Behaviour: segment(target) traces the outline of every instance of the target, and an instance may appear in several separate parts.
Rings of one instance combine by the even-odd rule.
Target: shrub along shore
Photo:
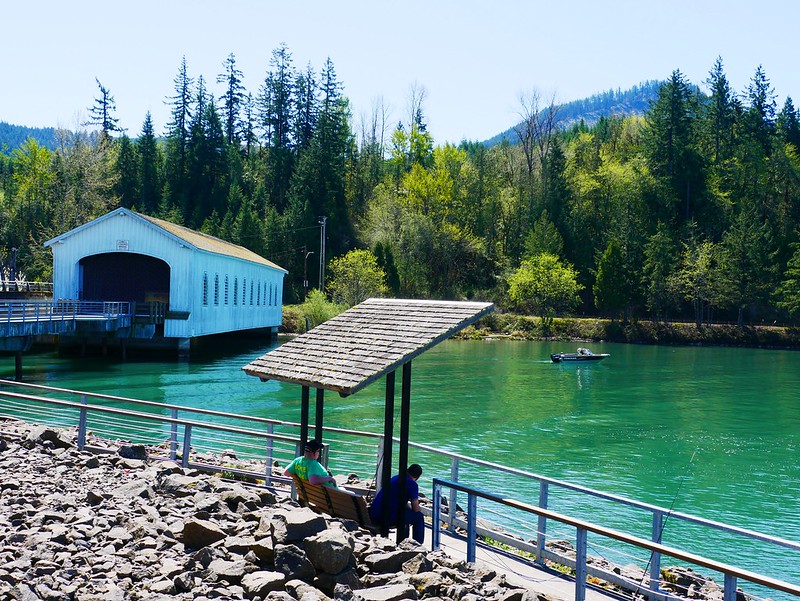
[[[698,327],[695,323],[677,322],[634,321],[626,322],[592,318],[555,318],[547,325],[539,318],[511,314],[495,313],[484,318],[473,327],[464,329],[459,337],[473,339],[500,337],[521,340],[540,340],[565,341],[572,340],[642,344],[728,346],[781,349],[800,349],[800,327],[758,326],[739,326],[727,324],[709,324]]]
[[[800,327],[794,326],[788,327],[772,325],[749,325],[742,327],[732,324],[704,324],[700,326],[690,322],[675,322],[640,320],[624,321],[595,318],[568,317],[545,320],[538,317],[496,311],[460,332],[457,337],[463,339],[505,338],[515,340],[611,342],[641,344],[732,346],[743,347],[783,349],[800,349]],[[322,299],[310,295],[305,304],[284,306],[281,333],[292,335],[302,333],[345,310],[345,306],[335,305]]]

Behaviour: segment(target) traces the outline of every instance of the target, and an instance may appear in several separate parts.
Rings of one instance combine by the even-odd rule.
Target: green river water
[[[800,352],[774,350],[593,344],[591,350],[612,355],[596,365],[552,365],[548,353],[575,350],[573,344],[492,340],[444,342],[413,361],[411,435],[413,441],[792,540],[800,541]],[[190,362],[65,357],[49,352],[24,354],[24,380],[35,383],[299,422],[299,386],[264,382],[243,373],[241,367],[267,350],[250,342],[215,341],[214,349],[195,353]],[[707,535],[687,527],[676,536],[697,538],[695,550],[794,582],[800,582],[800,553],[744,545],[720,549],[719,543],[706,541]],[[346,399],[327,394],[325,425],[382,432],[383,386],[381,381]],[[518,499],[537,494],[509,477],[484,484],[486,488]],[[13,378],[14,357],[0,354],[0,378]]]

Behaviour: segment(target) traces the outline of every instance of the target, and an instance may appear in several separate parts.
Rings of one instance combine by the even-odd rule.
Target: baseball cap
[[[307,451],[314,452],[318,451],[322,448],[322,444],[315,440],[309,440],[305,445],[304,450]]]

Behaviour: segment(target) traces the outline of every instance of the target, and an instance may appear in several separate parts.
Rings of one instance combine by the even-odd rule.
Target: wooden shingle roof
[[[165,220],[138,213],[134,214],[148,221],[198,249],[204,250],[212,253],[234,257],[262,265],[266,265],[285,272],[285,269],[252,251],[241,246],[223,240],[210,235],[187,228]]]
[[[336,391],[345,396],[357,391],[476,321],[493,310],[493,303],[434,301],[372,298],[365,301],[300,336],[287,342],[243,367],[244,371],[263,380],[272,379]]]

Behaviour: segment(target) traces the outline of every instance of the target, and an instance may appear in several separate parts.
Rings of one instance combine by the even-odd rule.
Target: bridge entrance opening
[[[170,292],[170,269],[168,264],[162,260],[146,255],[131,253],[104,253],[86,257],[80,260],[81,284],[80,300],[129,301],[140,303],[160,302],[168,304]]]

